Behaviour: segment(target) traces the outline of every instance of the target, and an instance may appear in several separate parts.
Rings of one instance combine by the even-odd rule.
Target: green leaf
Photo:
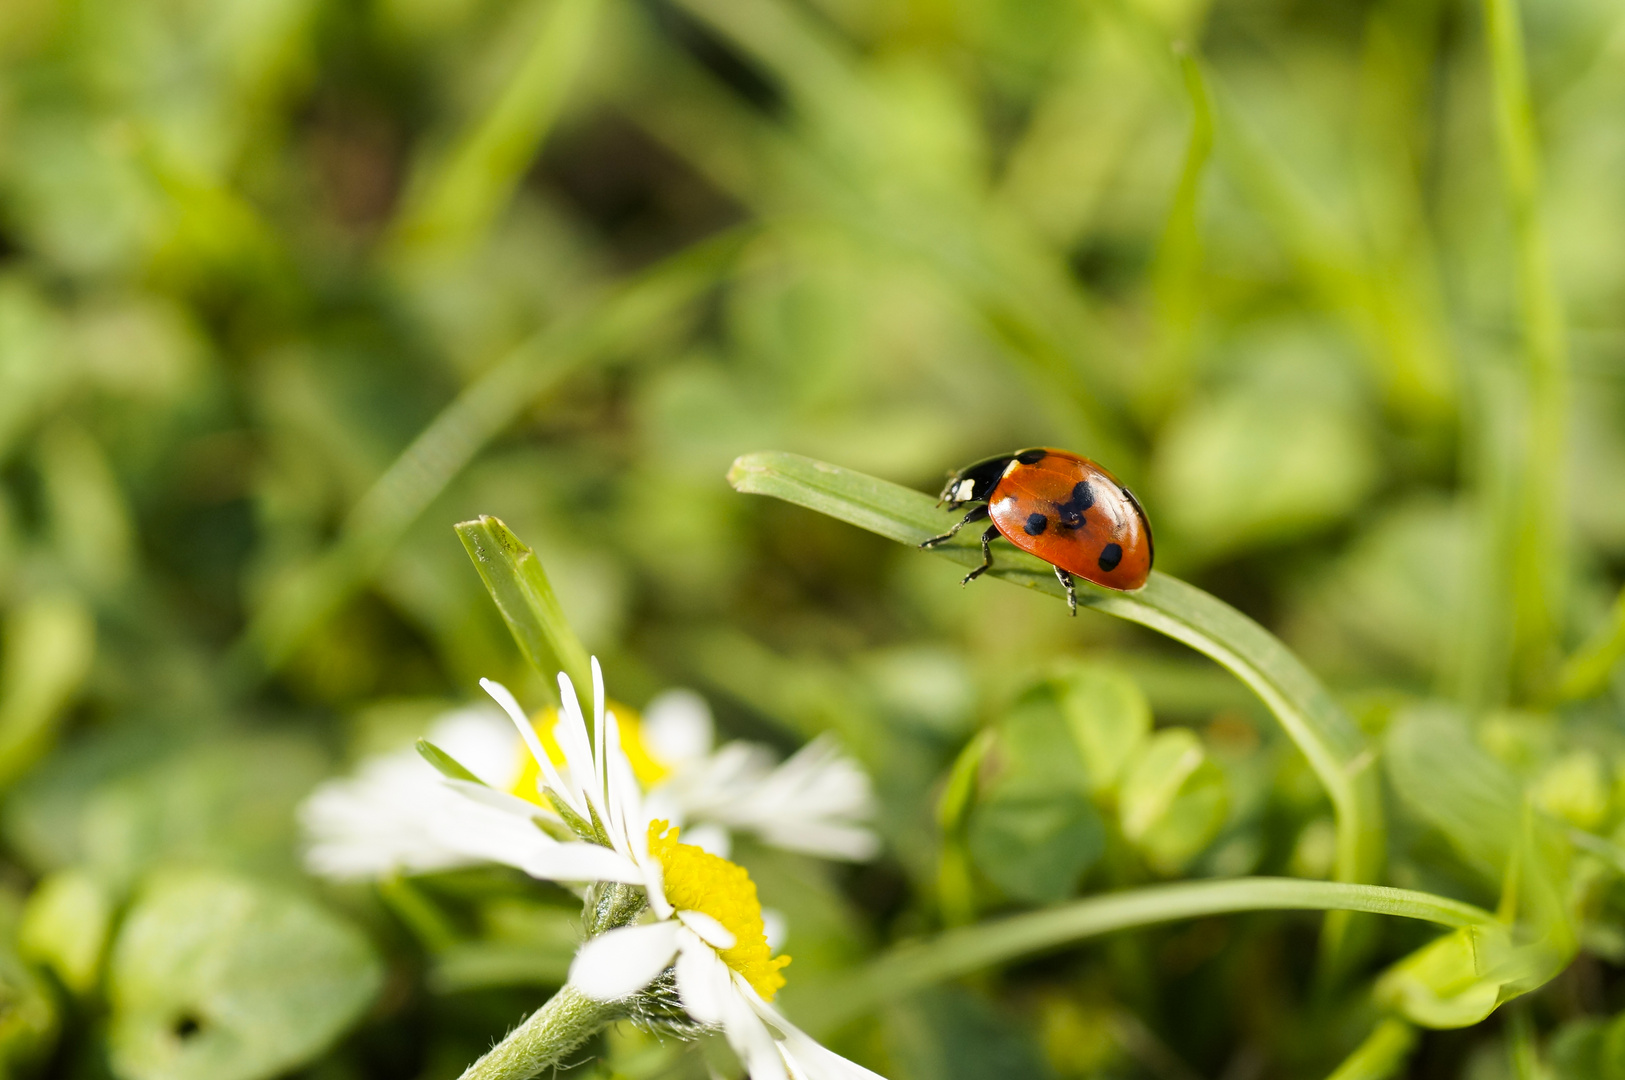
[[[1031,903],[1051,903],[1071,896],[1083,872],[1098,859],[1104,849],[1105,831],[1098,813],[1088,798],[1088,778],[1059,701],[1063,687],[1046,679],[1024,692],[996,727],[994,740],[980,771],[978,797],[970,813],[965,843],[978,869],[1010,898]]]
[[[1384,744],[1384,761],[1395,790],[1413,813],[1441,831],[1474,869],[1495,885],[1501,883],[1513,845],[1520,833],[1521,790],[1516,779],[1477,744],[1460,714],[1445,707],[1426,707],[1403,712],[1389,727]]]
[[[60,1023],[59,1007],[47,981],[19,956],[12,943],[18,920],[17,900],[9,893],[0,893],[0,1076],[9,1077],[33,1074],[50,1054],[58,1038]]]
[[[456,525],[457,532],[526,659],[551,686],[555,672],[561,667],[573,682],[585,708],[590,708],[591,678],[588,654],[568,623],[538,557],[497,518],[486,516]]]
[[[382,969],[368,942],[356,929],[305,898],[215,872],[193,871],[157,875],[143,890],[122,927],[110,961],[110,1060],[115,1073],[126,1080],[262,1080],[310,1061],[361,1015],[381,985]]]
[[[1475,936],[1471,929],[1464,929],[1440,938],[1412,954],[1389,970],[1378,983],[1375,992],[1379,1001],[1398,1010],[1415,1023],[1432,1028],[1453,1028],[1473,1025],[1487,1017],[1500,1001],[1498,984],[1480,977],[1476,964]]]
[[[113,914],[113,900],[101,882],[85,870],[69,869],[46,876],[30,895],[24,907],[18,933],[18,948],[24,957],[54,970],[64,986],[82,997],[96,987]]]
[[[79,867],[91,872],[120,899],[147,870],[160,863],[204,864],[266,874],[296,874],[294,808],[331,769],[326,757],[309,739],[286,735],[240,736],[184,745],[168,744],[148,728],[92,737],[53,755],[23,782],[5,809],[8,838],[32,868],[42,871]]]
[[[1144,588],[1126,594],[1078,583],[1078,605],[1153,628],[1210,656],[1243,680],[1267,705],[1308,760],[1333,803],[1338,827],[1337,877],[1344,881],[1370,880],[1378,874],[1383,854],[1384,830],[1380,791],[1372,764],[1375,759],[1362,733],[1312,674],[1279,641],[1253,621],[1204,592],[1155,571]],[[935,507],[933,497],[854,471],[785,452],[758,452],[738,458],[729,473],[729,481],[740,492],[770,495],[834,517],[910,546],[946,531],[954,516]],[[1000,545],[989,575],[1060,597],[1064,594],[1047,563]],[[980,563],[979,548],[969,539],[935,547],[931,553],[966,566]]]
[[[1229,789],[1223,772],[1209,759],[1200,740],[1187,728],[1172,728],[1160,732],[1148,742],[1129,768],[1120,793],[1119,807],[1124,834],[1160,872],[1175,873],[1206,847],[1224,824],[1229,806]]]
[[[977,804],[970,816],[966,843],[978,869],[1012,899],[1038,904],[1052,903],[1072,895],[1082,873],[1100,857],[1105,847],[1105,830],[1097,811],[1082,794],[1048,790],[1026,790],[1014,785]]]
[[[1150,706],[1136,682],[1123,672],[1097,664],[1077,664],[1064,669],[1055,677],[1060,686],[1062,709],[1086,769],[1090,789],[1098,795],[1115,789],[1126,765],[1139,749],[1151,731],[1152,717]]]
[[[1152,478],[1171,530],[1195,556],[1212,557],[1260,542],[1286,539],[1337,520],[1353,510],[1378,477],[1378,460],[1370,438],[1357,415],[1333,402],[1311,402],[1246,386],[1219,397],[1196,400],[1168,421],[1159,445]]]
[[[44,752],[52,740],[64,709],[88,673],[95,649],[95,624],[83,602],[70,593],[54,593],[33,598],[8,610],[4,623],[4,651],[0,658],[0,765],[0,788],[10,784]]]
[[[1465,928],[1434,941],[1393,966],[1379,980],[1374,991],[1378,1000],[1396,1009],[1417,1024],[1432,1028],[1457,1028],[1479,1023],[1502,1003],[1546,983],[1566,966],[1569,956],[1546,941],[1518,944],[1506,926],[1492,923]]]

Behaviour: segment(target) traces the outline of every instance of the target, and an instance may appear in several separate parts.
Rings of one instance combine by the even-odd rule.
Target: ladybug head
[[[1012,462],[1019,460],[1017,455],[1005,454],[975,462],[951,475],[939,498],[939,503],[948,503],[952,508],[971,501],[987,501]]]

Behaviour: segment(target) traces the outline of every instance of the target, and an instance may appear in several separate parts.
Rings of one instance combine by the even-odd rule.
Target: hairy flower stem
[[[583,909],[583,919],[588,936],[596,936],[608,930],[631,924],[648,907],[645,893],[640,887],[617,883],[597,886],[588,896]]]
[[[624,1002],[596,1002],[569,985],[565,985],[541,1008],[465,1071],[459,1080],[528,1080],[544,1070],[561,1064],[567,1055],[609,1024],[626,1016]]]

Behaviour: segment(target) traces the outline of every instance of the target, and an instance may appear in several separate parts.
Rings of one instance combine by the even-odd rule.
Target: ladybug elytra
[[[1051,448],[1032,448],[981,460],[954,473],[939,496],[952,510],[971,502],[980,503],[947,533],[922,542],[922,549],[949,541],[964,525],[990,518],[991,523],[981,536],[983,563],[964,577],[966,585],[992,566],[991,542],[1001,535],[1018,547],[1051,564],[1067,593],[1072,615],[1077,611],[1072,574],[1115,590],[1133,590],[1144,586],[1153,564],[1153,542],[1149,522],[1134,495],[1097,463],[1076,454]]]

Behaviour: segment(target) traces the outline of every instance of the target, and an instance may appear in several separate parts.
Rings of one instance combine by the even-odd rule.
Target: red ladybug
[[[953,510],[968,502],[981,502],[947,533],[922,542],[922,549],[949,541],[964,525],[985,519],[993,521],[981,538],[984,561],[962,580],[965,585],[992,566],[991,541],[1001,534],[1014,545],[1052,564],[1067,593],[1072,615],[1077,611],[1072,574],[1114,590],[1133,590],[1144,586],[1154,561],[1151,525],[1133,494],[1102,467],[1087,458],[1058,449],[1034,448],[981,460],[954,473],[939,498]]]

